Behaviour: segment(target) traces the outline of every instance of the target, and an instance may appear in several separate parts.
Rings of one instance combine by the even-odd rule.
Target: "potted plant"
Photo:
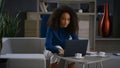
[[[2,38],[5,37],[16,37],[16,35],[19,30],[19,26],[20,20],[18,19],[19,13],[13,18],[13,17],[6,13],[3,14],[3,8],[5,0],[1,0],[0,11],[0,45],[2,48]],[[1,50],[1,49],[0,48],[0,50]]]

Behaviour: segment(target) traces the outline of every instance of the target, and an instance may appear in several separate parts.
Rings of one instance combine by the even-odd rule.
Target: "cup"
[[[99,52],[99,56],[105,56],[106,53],[104,52]]]
[[[81,13],[84,11],[81,9],[80,8],[78,12]]]
[[[82,58],[82,54],[80,53],[76,53],[75,56],[77,58]]]

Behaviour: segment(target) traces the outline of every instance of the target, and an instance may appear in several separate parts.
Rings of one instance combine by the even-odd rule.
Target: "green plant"
[[[19,26],[20,20],[18,19],[19,13],[14,17],[16,18],[13,18],[9,15],[5,15],[4,18],[5,23],[4,21],[3,23],[3,37],[15,37],[19,30]]]
[[[3,13],[3,8],[5,0],[2,0],[0,3],[1,3],[0,8],[0,43],[2,46],[2,37],[16,37],[16,35],[19,30],[19,26],[20,20],[19,21],[18,17],[20,13],[20,12],[15,15],[17,16],[13,17],[8,14],[10,13]]]
[[[3,23],[5,23],[3,13],[3,8],[5,0],[1,0],[0,3],[0,46],[2,46],[2,42],[1,44],[2,40],[3,33],[3,29],[2,26],[3,28]]]

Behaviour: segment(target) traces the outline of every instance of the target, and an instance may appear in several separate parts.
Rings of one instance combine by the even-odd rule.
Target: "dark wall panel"
[[[23,12],[32,11],[36,11],[37,10],[36,7],[36,3],[37,5],[36,0],[6,0],[5,3],[5,11],[10,13],[10,14],[14,15],[19,11]]]
[[[8,13],[13,17],[19,12],[20,12],[19,20],[20,19],[21,20],[20,24],[20,28],[21,28],[18,34],[16,35],[20,36],[24,36],[24,21],[26,18],[26,12],[29,12],[27,11],[32,12],[37,11],[37,6],[36,8],[37,2],[36,1],[38,0],[6,0],[5,3],[4,11]]]
[[[120,39],[120,1],[118,0],[114,0],[114,7],[113,16],[114,14],[113,21],[114,24],[113,25],[113,36],[115,37],[119,37]]]

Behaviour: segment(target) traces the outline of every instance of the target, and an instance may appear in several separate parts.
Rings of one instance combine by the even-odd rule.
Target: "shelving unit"
[[[113,29],[113,25],[117,23],[118,22],[112,19],[116,17],[115,16],[113,13],[115,7],[116,8],[113,4],[114,2],[114,4],[116,3],[111,0],[111,1],[108,0],[109,6],[109,16],[111,17],[109,17],[111,21],[110,20],[112,28],[111,29],[111,33],[109,37],[104,37],[100,36],[99,31],[99,26],[100,20],[96,20],[96,23],[94,23],[95,25],[94,29],[95,28],[94,34],[95,32],[94,40],[95,44],[94,42],[95,46],[95,51],[100,51],[111,52],[115,53],[113,52],[120,52],[120,37],[114,37],[113,31],[117,31]],[[96,16],[100,18],[101,17],[103,16],[103,12],[98,13],[100,12],[96,13]],[[103,2],[103,4],[101,3],[101,5],[105,5],[104,4],[104,2],[107,2],[102,0],[100,1]],[[112,6],[113,9],[111,9]],[[100,2],[96,2],[99,3],[100,3]],[[98,6],[97,4],[96,6]],[[114,27],[116,27],[115,25]],[[104,10],[104,7],[103,8]]]
[[[88,5],[89,5],[89,7],[88,12],[77,12],[79,19],[79,27],[80,25],[79,29],[80,28],[78,35],[80,39],[89,39],[89,49],[92,51],[98,51],[113,52],[120,52],[120,34],[119,37],[101,37],[99,34],[99,22],[101,22],[96,19],[98,16],[102,16],[103,14],[103,12],[99,13],[97,13],[97,6],[96,2],[99,0],[37,0],[37,6],[36,4],[37,10],[37,12],[28,12],[27,15],[27,19],[26,23],[27,21],[26,26],[27,26],[25,32],[26,33],[25,36],[33,36],[40,37],[40,26],[42,18],[39,16],[46,14],[52,14],[52,11],[48,12],[41,12],[40,10],[40,6],[39,4],[44,2],[51,3],[55,3],[59,4],[56,6],[60,6],[60,4],[67,4],[65,5],[74,4],[78,4],[76,5],[84,4],[84,3]],[[117,31],[120,29],[116,30],[115,30],[116,29],[119,27],[116,28],[116,27],[114,29],[115,34],[119,32],[116,32],[115,31]],[[28,27],[33,27],[35,28],[31,28],[31,30],[27,28],[30,28]],[[116,26],[116,25],[114,21],[114,24],[112,25]],[[112,16],[112,14],[110,11],[110,15]],[[79,8],[80,10],[80,5]],[[32,25],[35,24],[37,25]],[[31,25],[33,26],[30,26]]]
[[[95,50],[95,46],[94,43],[95,45],[94,41],[95,43],[94,39],[94,35],[95,35],[94,31],[95,25],[94,24],[96,21],[96,0],[37,0],[38,4],[37,2],[37,9],[38,7],[37,12],[28,12],[27,15],[27,20],[31,20],[31,18],[38,17],[38,19],[35,20],[40,21],[43,19],[39,19],[39,16],[37,15],[46,14],[50,14],[53,12],[43,12],[39,11],[39,9],[40,5],[38,5],[44,2],[51,3],[57,3],[59,7],[61,3],[62,5],[63,3],[67,5],[70,4],[77,4],[81,5],[79,4],[84,4],[84,3],[88,5],[89,6],[88,11],[89,12],[84,12],[80,13],[82,12],[77,12],[79,19],[79,27],[80,25],[79,29],[80,27],[78,35],[80,39],[88,39],[89,41],[89,50]],[[37,36],[38,38],[39,32],[39,31],[35,31],[38,33]],[[38,30],[38,28],[36,29],[37,30]],[[34,36],[36,35],[31,35]],[[32,19],[34,20],[36,19]],[[36,22],[32,22],[34,23]],[[39,24],[40,26],[40,22]],[[39,23],[36,23],[37,24]],[[39,28],[40,29],[40,27]]]
[[[94,50],[95,49],[94,46],[95,48],[94,43],[94,22],[96,22],[96,0],[45,0],[40,2],[54,3],[57,3],[59,7],[60,4],[67,4],[65,5],[74,4],[80,4],[78,5],[83,4],[85,4],[83,3],[88,4],[89,8],[88,7],[88,12],[81,12],[83,13],[77,12],[79,19],[79,24],[80,28],[79,26],[79,31],[78,35],[81,40],[81,38],[84,39],[89,39],[89,44],[90,50]],[[49,14],[50,12],[47,13],[43,12],[38,12],[41,14]]]

